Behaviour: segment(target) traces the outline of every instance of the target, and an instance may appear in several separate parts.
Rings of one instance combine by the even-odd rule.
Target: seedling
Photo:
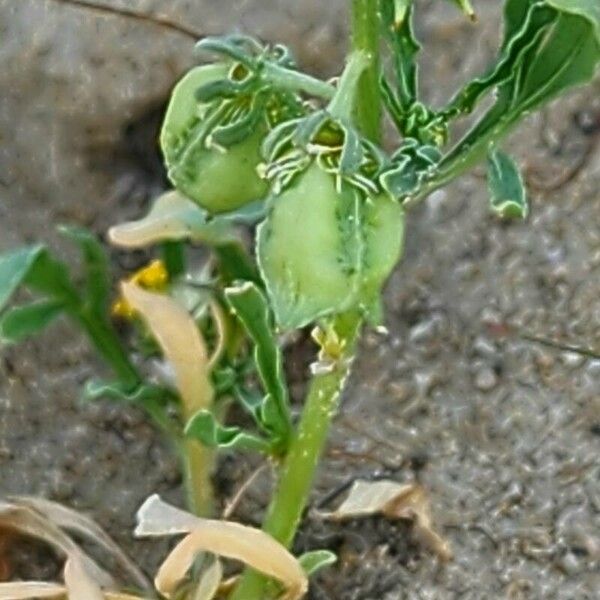
[[[69,279],[66,268],[42,245],[7,253],[0,260],[0,331],[5,342],[15,342],[48,326],[60,313],[80,324],[114,373],[115,380],[88,385],[86,395],[111,397],[143,406],[172,440],[183,458],[190,508],[203,516],[214,510],[210,483],[215,451],[254,451],[267,456],[278,469],[278,482],[262,530],[283,547],[291,547],[363,328],[383,324],[381,289],[401,255],[407,210],[478,163],[487,160],[491,210],[501,218],[527,218],[530,208],[519,167],[500,147],[502,141],[525,117],[573,87],[592,80],[600,60],[600,4],[595,0],[505,0],[503,39],[496,61],[484,74],[464,86],[443,107],[428,106],[419,93],[417,58],[420,48],[412,29],[417,3],[410,0],[353,0],[351,48],[343,72],[335,82],[324,82],[299,70],[289,49],[279,44],[265,44],[245,35],[203,38],[195,48],[203,64],[186,73],[173,92],[159,139],[173,190],[158,198],[147,217],[111,228],[110,241],[124,248],[168,247],[165,261],[125,282],[115,312],[133,320],[134,361],[111,324],[108,280],[103,250],[88,233],[72,229],[63,230],[82,247],[87,280],[82,291]],[[282,333],[311,327],[318,354],[299,419],[291,409],[281,349]],[[229,594],[230,600],[264,600],[282,591],[264,575],[276,575],[262,564],[262,574],[248,570]],[[143,354],[161,354],[173,368],[175,383],[146,375]],[[190,272],[181,256],[185,243],[201,244],[211,255],[201,272]],[[465,136],[454,140],[451,123],[472,114],[484,99],[492,100]],[[380,145],[384,110],[397,132],[397,145],[391,152]],[[248,414],[249,427],[228,426],[226,406],[235,401]],[[8,308],[15,291],[24,286],[42,297],[39,301]],[[200,533],[187,545],[183,570],[192,565],[193,548],[207,549]],[[239,225],[256,225],[254,248],[248,248],[240,234]],[[288,594],[303,593],[304,586],[282,578]],[[468,1],[454,0],[471,20],[475,16]],[[168,596],[177,591],[178,579],[162,591]]]

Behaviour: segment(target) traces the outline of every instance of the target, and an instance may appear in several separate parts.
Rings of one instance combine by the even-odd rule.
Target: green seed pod
[[[313,162],[291,185],[272,198],[270,213],[258,231],[257,250],[259,264],[269,292],[278,324],[285,329],[301,327],[320,317],[357,307],[371,314],[373,307],[377,307],[380,289],[399,257],[402,245],[403,213],[401,206],[385,195],[370,197],[362,190],[343,180],[336,187],[336,178]]]
[[[166,114],[160,137],[160,141],[170,180],[177,189],[211,213],[220,213],[234,210],[245,204],[263,198],[268,186],[258,175],[257,167],[260,162],[260,144],[267,131],[266,124],[258,123],[251,127],[249,135],[242,135],[226,147],[210,143],[211,125],[210,121],[218,108],[197,102],[196,95],[197,89],[227,77],[230,67],[225,63],[196,67],[185,75],[174,89]]]
[[[366,203],[364,213],[363,228],[366,239],[362,282],[361,299],[368,311],[370,320],[375,323],[381,323],[382,315],[380,296],[382,287],[401,257],[403,249],[404,237],[404,210],[401,204],[386,194],[381,194],[373,198],[369,198]]]

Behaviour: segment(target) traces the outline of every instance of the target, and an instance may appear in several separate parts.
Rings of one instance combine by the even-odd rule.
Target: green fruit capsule
[[[378,324],[382,320],[381,297],[381,289],[402,255],[404,240],[404,210],[401,204],[386,194],[381,194],[373,198],[367,199],[364,212],[363,230],[366,239],[361,291],[361,301],[367,310],[371,321]]]
[[[268,185],[258,176],[257,167],[260,162],[260,146],[267,126],[260,123],[250,135],[225,148],[217,146],[207,147],[206,142],[208,136],[206,124],[207,105],[200,104],[195,97],[196,90],[205,85],[226,77],[229,69],[225,63],[195,67],[184,76],[174,88],[160,135],[160,141],[168,172],[168,176],[175,188],[213,214],[231,211],[264,196]]]
[[[257,247],[258,260],[272,303],[278,324],[285,329],[302,327],[320,317],[357,307],[368,311],[378,298],[380,288],[399,257],[402,243],[403,216],[401,207],[386,197],[367,198],[363,191],[343,181],[340,190],[336,189],[335,178],[313,163],[291,186],[273,198],[270,213],[258,230]]]

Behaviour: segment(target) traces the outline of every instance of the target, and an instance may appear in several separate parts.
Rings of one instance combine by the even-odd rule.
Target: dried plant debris
[[[399,519],[408,520],[413,523],[413,534],[418,541],[438,556],[442,561],[448,561],[453,557],[449,542],[439,535],[433,528],[430,504],[425,489],[417,483],[407,483],[403,484],[388,480],[376,481],[357,480],[353,485],[348,496],[335,512],[327,513],[319,513],[321,518],[333,520],[342,520],[365,517],[379,513],[389,519]]]
[[[281,600],[296,600],[303,597],[308,587],[308,580],[300,563],[280,544],[267,534],[257,529],[231,522],[199,518],[171,506],[161,500],[157,495],[152,495],[138,511],[138,526],[135,532],[136,536],[150,536],[171,535],[184,532],[188,535],[176,546],[162,564],[155,579],[155,585],[158,591],[168,598],[174,598],[192,565],[201,553],[209,553],[223,557],[237,560],[279,581],[286,588]],[[210,600],[212,596],[204,596],[201,600]]]
[[[103,590],[106,588],[113,589],[117,587],[115,579],[107,572],[72,539],[66,530],[75,532],[82,538],[103,549],[130,579],[135,586],[154,596],[150,584],[142,573],[98,525],[83,515],[56,503],[44,499],[25,496],[9,498],[0,502],[0,533],[7,531],[41,540],[65,556],[64,585],[53,583],[32,581],[0,583],[0,600],[19,600],[43,598],[68,598],[72,600],[143,600],[144,596],[131,596]]]

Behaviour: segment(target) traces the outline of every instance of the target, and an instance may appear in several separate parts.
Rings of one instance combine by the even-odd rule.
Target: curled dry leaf
[[[69,600],[104,600],[104,596],[100,587],[88,574],[77,556],[72,556],[67,559],[64,569],[64,578]]]
[[[280,581],[286,589],[285,600],[295,600],[303,597],[308,587],[307,577],[298,561],[280,544],[267,534],[257,529],[230,522],[198,518],[188,514],[163,502],[158,496],[154,495],[145,502],[138,513],[138,525],[135,535],[170,535],[187,530],[188,534],[173,550],[162,564],[155,579],[155,586],[159,592],[169,598],[175,593],[199,553],[208,552],[227,558],[238,560],[267,575]]]
[[[18,532],[20,534],[42,540],[67,557],[77,555],[92,578],[104,587],[112,587],[114,583],[113,578],[79,547],[66,533],[44,514],[25,504],[20,504],[16,501],[8,502],[0,500],[0,527]]]
[[[141,589],[151,591],[151,584],[143,573],[123,551],[106,533],[98,524],[88,517],[74,510],[55,502],[43,498],[30,496],[9,497],[9,500],[23,506],[27,506],[43,515],[55,525],[63,529],[74,532],[103,549],[120,567],[127,576]]]
[[[148,214],[139,220],[121,224],[109,229],[108,236],[112,243],[119,246],[129,248],[139,248],[167,240],[182,240],[186,239],[210,243],[222,243],[235,237],[228,223],[218,220],[207,222],[207,214],[193,202],[176,191],[170,191],[159,197]]]
[[[452,552],[448,541],[443,538],[433,529],[430,505],[427,495],[423,487],[415,483],[402,484],[392,481],[371,481],[356,480],[348,496],[335,512],[322,514],[323,518],[338,520],[363,517],[379,513],[390,519],[406,519],[413,522],[413,532],[418,541],[437,554],[442,560],[446,561],[452,559]]]
[[[66,592],[65,586],[51,583],[37,582],[15,582],[13,583],[0,583],[0,600],[29,600],[47,598],[63,598]]]

